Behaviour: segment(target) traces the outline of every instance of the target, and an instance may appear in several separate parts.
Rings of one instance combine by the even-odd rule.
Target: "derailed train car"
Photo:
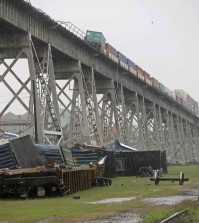
[[[22,137],[12,140],[8,143],[0,145],[0,193],[0,197],[34,197],[51,196],[71,194],[81,190],[90,189],[96,181],[96,177],[102,177],[103,175],[104,166],[99,164],[75,165],[73,163],[72,156],[68,155],[70,152],[62,149],[56,146],[49,146],[52,148],[46,148],[50,145],[39,145],[35,146],[32,142],[29,136]]]
[[[85,166],[71,167],[63,166],[55,165],[57,166],[46,167],[44,166],[32,168],[19,169],[15,169],[11,170],[7,168],[0,169],[0,197],[27,197],[25,198],[34,197],[53,196],[64,195],[74,193],[81,190],[90,189],[92,186],[95,179],[96,175],[97,166]]]
[[[109,177],[128,176],[135,176],[139,175],[139,169],[145,167],[149,167],[154,170],[160,169],[165,173],[167,173],[166,151],[154,150],[153,152],[152,150],[148,151],[139,151],[131,147],[125,145],[116,140],[117,141],[105,146],[107,147],[103,150],[99,151],[101,154],[101,156],[107,156],[107,158],[105,162],[105,169],[104,171],[105,177]]]

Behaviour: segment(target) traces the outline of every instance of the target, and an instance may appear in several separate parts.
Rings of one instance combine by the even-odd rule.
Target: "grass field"
[[[199,182],[199,166],[173,166],[168,168],[168,174],[164,177],[174,177],[179,176],[179,172],[184,172],[185,177],[189,177],[189,181],[182,186],[179,186],[178,182],[160,182],[160,186],[156,186],[148,178],[132,177],[120,177],[113,179],[112,185],[108,187],[94,187],[89,190],[79,192],[66,197],[46,198],[41,198],[29,200],[0,200],[0,222],[19,223],[28,223],[43,222],[47,223],[78,222],[90,221],[93,220],[111,216],[116,216],[124,212],[130,212],[139,214],[143,219],[143,223],[155,223],[177,211],[188,208],[188,212],[193,218],[195,222],[199,222],[199,204],[197,200],[180,202],[180,204],[170,205],[160,205],[156,206],[147,204],[143,199],[148,198],[162,197],[169,196],[189,194],[193,194],[198,196]],[[111,203],[101,204],[90,204],[86,203],[101,200],[107,198],[128,198],[132,197],[136,198],[134,199],[120,203],[110,204]],[[73,195],[79,195],[81,199],[73,199]]]

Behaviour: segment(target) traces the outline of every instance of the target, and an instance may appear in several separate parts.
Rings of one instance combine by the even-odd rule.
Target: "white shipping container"
[[[138,78],[139,78],[144,81],[144,76],[138,72]]]
[[[135,70],[134,69],[132,73],[136,76],[137,76],[137,71]]]
[[[176,96],[174,92],[172,90],[171,92],[171,97],[176,100]]]
[[[133,68],[129,66],[128,65],[128,69],[132,74],[133,72]]]
[[[168,96],[172,97],[172,91],[170,89],[168,92]]]
[[[123,62],[120,60],[119,63],[121,66],[127,70],[128,70],[128,65]]]
[[[150,85],[151,86],[152,86],[152,82],[148,79],[145,79],[146,83]]]
[[[168,96],[170,92],[169,88],[165,87],[165,92]]]
[[[118,63],[118,58],[113,55],[110,53],[108,55],[110,59],[117,63]]]
[[[184,90],[180,89],[175,89],[174,91],[176,95],[180,96],[181,98],[182,96],[182,99],[187,101],[187,97],[188,95]]]

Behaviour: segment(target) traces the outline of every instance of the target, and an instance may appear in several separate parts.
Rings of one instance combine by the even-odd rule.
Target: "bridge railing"
[[[68,22],[60,21],[56,21],[60,24],[59,25],[65,26],[63,27],[65,28],[77,36],[83,40],[84,40],[86,35],[85,32],[84,32],[77,27],[69,21]]]

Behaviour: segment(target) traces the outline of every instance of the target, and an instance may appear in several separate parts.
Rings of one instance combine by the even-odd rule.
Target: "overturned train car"
[[[45,145],[34,145],[29,136],[22,137],[12,140],[0,146],[0,197],[27,197],[25,198],[34,197],[64,195],[74,193],[81,190],[90,189],[97,176],[103,175],[103,165],[92,164],[84,165],[73,165],[72,156],[66,155],[70,152],[55,146],[49,148]]]

